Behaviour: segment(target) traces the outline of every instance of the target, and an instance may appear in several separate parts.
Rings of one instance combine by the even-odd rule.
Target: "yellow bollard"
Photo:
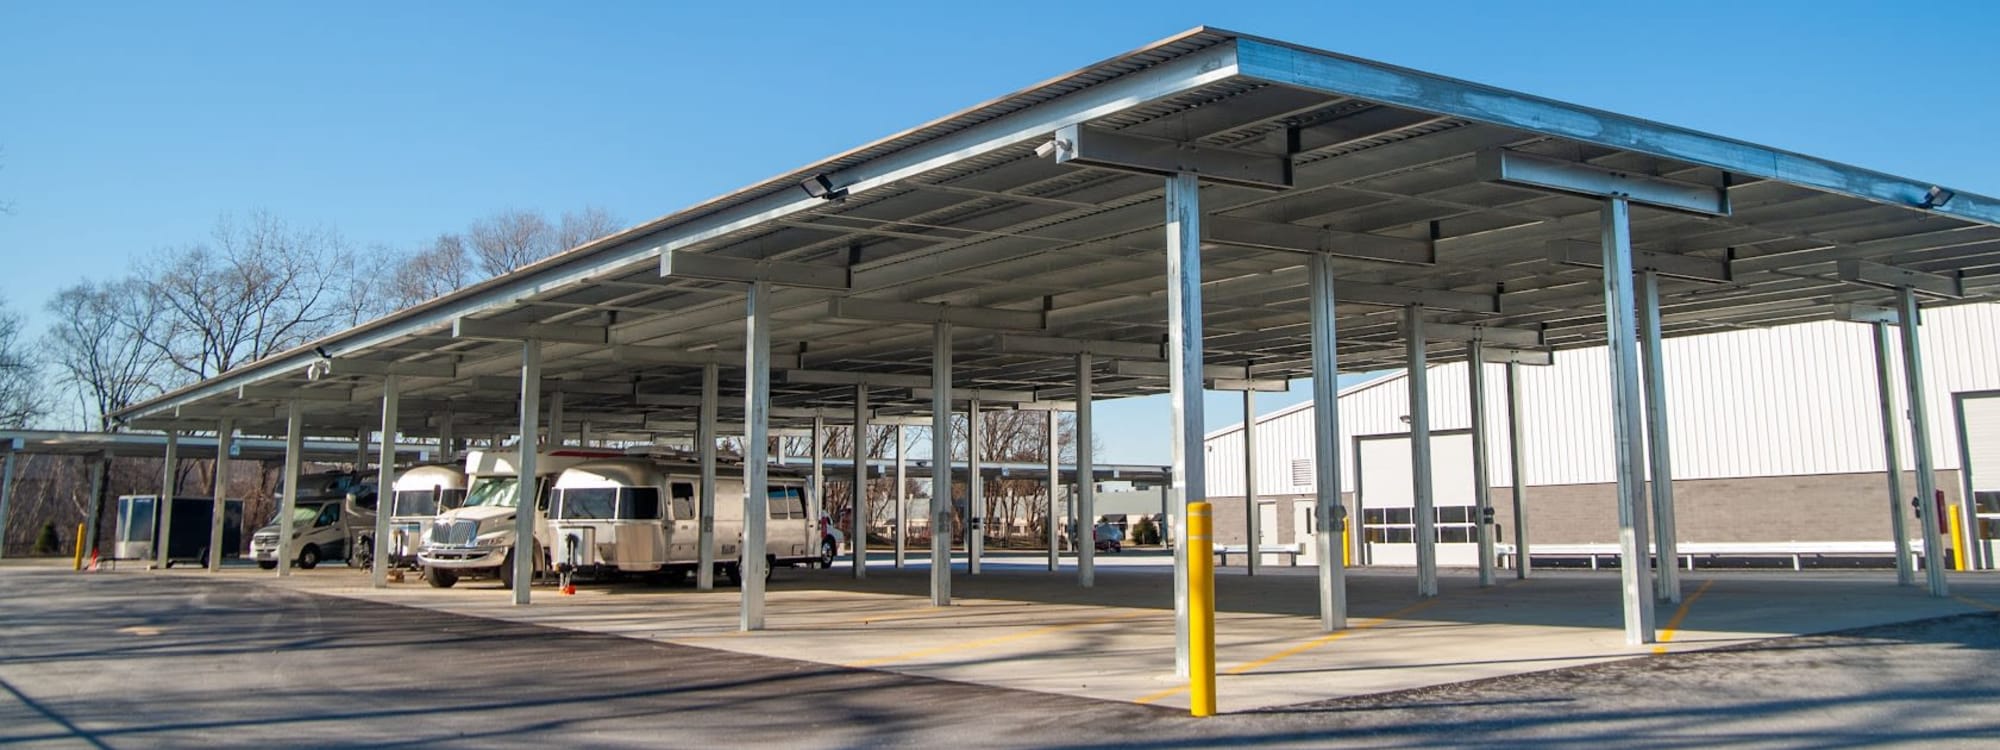
[[[1960,571],[1969,570],[1969,563],[1961,519],[1959,505],[1950,505],[1947,513],[1949,535],[1954,559],[1953,569]]]
[[[1353,547],[1351,543],[1351,529],[1343,527],[1341,531],[1341,555],[1343,563],[1343,567],[1353,567],[1352,553]]]
[[[77,526],[73,568],[74,571],[81,571],[83,567],[84,540],[86,525],[81,523]]]
[[[1214,625],[1214,568],[1211,511],[1211,505],[1205,501],[1187,505],[1188,575],[1190,711],[1194,717],[1212,716],[1216,711],[1216,683]]]

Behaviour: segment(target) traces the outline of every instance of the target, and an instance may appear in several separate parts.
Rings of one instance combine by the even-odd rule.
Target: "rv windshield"
[[[518,489],[519,481],[517,477],[483,477],[474,481],[468,493],[464,506],[519,507]]]
[[[295,526],[310,525],[317,517],[320,511],[320,505],[296,505],[293,511],[293,522]],[[267,525],[279,525],[281,521],[283,512],[281,508],[271,518]]]

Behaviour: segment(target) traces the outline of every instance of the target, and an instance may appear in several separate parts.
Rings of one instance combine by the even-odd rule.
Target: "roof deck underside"
[[[739,352],[744,348],[744,286],[661,276],[661,250],[817,264],[850,269],[852,291],[778,288],[772,344],[781,368],[929,376],[931,326],[829,318],[829,300],[837,296],[1045,312],[1045,327],[1030,336],[1160,347],[1167,336],[1162,178],[1056,162],[1033,152],[1054,130],[869,173],[868,165],[1033,115],[1117,82],[1164,71],[1197,56],[1234,52],[1236,37],[1201,31],[666,219],[322,343],[341,359],[450,365],[448,375],[402,377],[403,431],[430,435],[448,410],[460,438],[513,431],[520,345],[453,337],[450,317],[607,329],[610,345],[545,343],[546,390],[563,392],[566,422],[622,434],[680,434],[694,418],[702,371],[686,364],[647,364],[644,351]],[[1400,308],[1379,298],[1380,286],[1461,293],[1465,299],[1498,298],[1498,312],[1468,312],[1440,302],[1429,320],[1543,330],[1548,347],[1585,347],[1605,341],[1602,272],[1553,259],[1562,242],[1599,245],[1601,201],[1488,181],[1476,169],[1480,153],[1502,149],[1726,189],[1732,212],[1715,218],[1634,206],[1631,237],[1636,250],[1730,262],[1728,282],[1662,281],[1662,323],[1668,337],[1827,319],[1841,303],[1887,304],[1891,293],[1840,281],[1835,263],[1855,259],[1962,277],[1968,296],[1985,300],[2000,287],[2000,229],[1979,218],[1885,201],[1882,196],[1663,156],[1660,149],[1620,148],[1550,128],[1522,127],[1516,111],[1475,117],[1460,109],[1384,103],[1246,75],[1247,67],[1189,74],[1124,106],[1099,108],[1076,120],[1089,128],[1251,153],[1292,152],[1294,186],[1280,191],[1207,183],[1200,192],[1203,216],[1239,219],[1229,240],[1203,243],[1205,360],[1265,379],[1302,378],[1310,365],[1304,253],[1243,243],[1244,228],[1281,224],[1271,243],[1290,241],[1301,227],[1432,242],[1436,263],[1416,265],[1336,257],[1337,279],[1365,291],[1338,304],[1341,369],[1363,372],[1403,365]],[[330,397],[306,402],[311,432],[349,434],[378,420],[380,377],[307,379],[297,351],[134,408],[133,425],[199,428],[188,416],[233,414],[246,433],[282,433],[280,401],[238,398],[237,385],[285,386]],[[1031,393],[1039,402],[1072,399],[1077,372],[1073,356],[1006,345],[1013,331],[955,327],[954,386]],[[780,372],[771,403],[792,420],[817,407],[833,417],[852,409],[854,385],[795,383]],[[1109,398],[1163,392],[1168,382],[1119,365],[1121,359],[1149,359],[1130,346],[1097,357],[1096,394]],[[845,201],[812,201],[796,185],[816,172],[859,180]],[[741,419],[741,355],[724,355],[722,420]],[[877,414],[927,412],[906,384],[873,390]],[[1433,342],[1432,358],[1462,357],[1462,343]]]

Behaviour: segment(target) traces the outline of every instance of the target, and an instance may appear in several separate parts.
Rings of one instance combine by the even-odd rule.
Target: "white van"
[[[428,584],[446,589],[465,576],[493,576],[509,589],[515,584],[512,560],[516,510],[521,501],[516,451],[472,451],[467,454],[466,473],[470,477],[465,502],[459,507],[439,513],[432,523],[429,535],[423,539],[417,558]],[[548,571],[547,528],[541,517],[553,479],[565,469],[581,462],[623,456],[621,452],[572,448],[564,448],[538,454],[536,479],[530,486],[535,535],[533,559],[536,573]]]
[[[698,465],[682,460],[637,457],[580,463],[563,472],[556,481],[549,512],[552,549],[558,571],[604,576],[620,573],[659,573],[679,579],[699,566]],[[812,523],[807,517],[805,478],[774,469],[770,482],[765,556],[767,576],[771,567],[809,565],[818,561],[812,542]],[[715,567],[730,583],[741,583],[740,547],[744,523],[745,498],[742,477],[722,475],[716,478],[717,499],[713,540]]]
[[[388,556],[388,567],[417,569],[421,547],[437,515],[463,505],[467,492],[467,475],[460,466],[439,464],[414,467],[397,474],[390,497],[388,542],[383,548]],[[371,566],[375,528],[372,524],[359,532],[355,545],[357,566],[366,568]]]

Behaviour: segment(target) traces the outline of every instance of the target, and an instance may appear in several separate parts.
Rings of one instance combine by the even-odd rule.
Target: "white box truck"
[[[467,576],[491,576],[510,589],[514,584],[513,552],[517,506],[522,505],[520,478],[516,466],[517,452],[503,451],[470,451],[467,456],[468,491],[463,506],[438,513],[419,549],[418,560],[428,584],[446,589]],[[538,453],[536,477],[528,485],[528,511],[536,514],[531,527],[536,531],[533,558],[537,574],[549,570],[546,526],[542,517],[552,480],[567,468],[583,461],[620,457],[621,452],[573,448]]]
[[[624,573],[658,574],[680,579],[699,566],[698,464],[676,457],[635,457],[578,463],[564,471],[556,481],[549,512],[550,539],[557,571],[602,578]],[[819,561],[812,543],[813,522],[807,518],[805,478],[774,467],[768,489],[766,575],[772,567],[809,565]],[[746,503],[740,465],[717,479],[713,555],[717,571],[729,582],[741,583],[740,551]]]

